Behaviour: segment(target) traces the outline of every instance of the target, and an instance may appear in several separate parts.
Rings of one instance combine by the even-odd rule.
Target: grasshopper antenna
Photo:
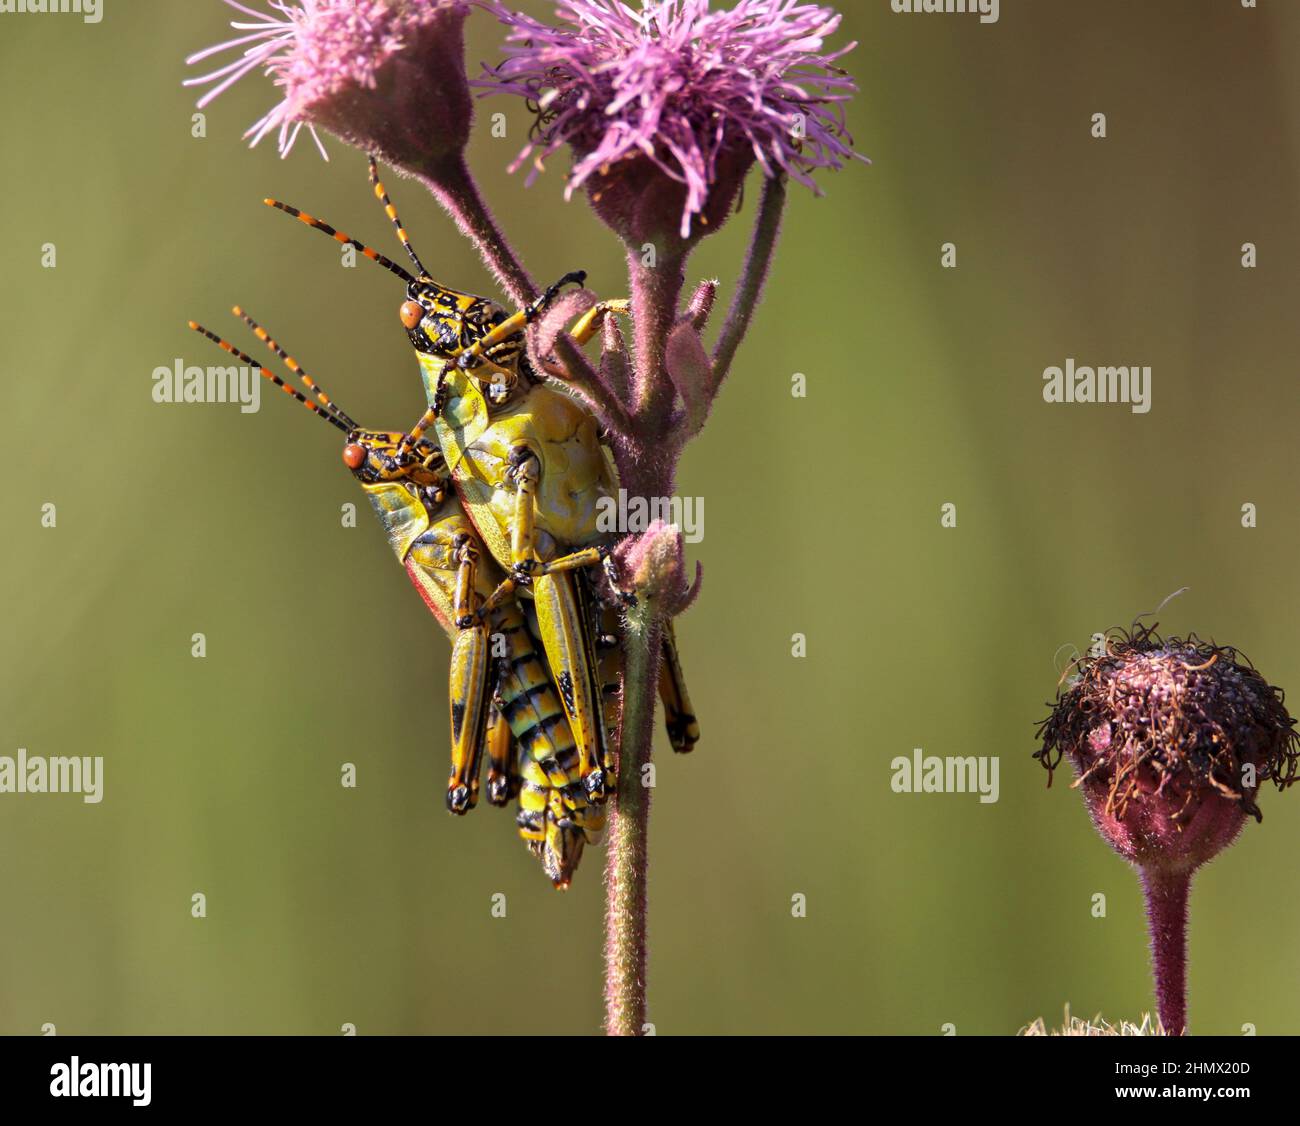
[[[288,369],[296,375],[314,394],[319,402],[351,428],[360,431],[360,426],[341,408],[335,404],[324,390],[302,367],[294,358],[290,355],[267,333],[265,329],[239,306],[235,306],[231,311],[245,322],[258,338],[272,351],[284,361]]]
[[[381,253],[309,214],[278,200],[268,198],[263,201],[267,206],[273,207],[290,215],[307,225],[325,233],[340,243],[351,245],[365,256],[396,275],[409,284],[414,283],[416,279],[404,268]]]
[[[395,230],[398,238],[411,260],[420,276],[426,278],[430,276],[411,243],[408,233],[401,222],[397,212],[380,179],[376,159],[372,156],[369,161],[369,174],[371,185],[378,200],[383,204],[385,211]]]
[[[206,337],[228,353],[233,355],[249,366],[257,370],[262,375],[323,419],[350,436],[352,431],[342,420],[313,403],[298,391],[232,344],[194,321],[188,321],[189,328]]]

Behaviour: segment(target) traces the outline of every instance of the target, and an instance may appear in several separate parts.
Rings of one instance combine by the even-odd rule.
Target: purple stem
[[[1140,870],[1145,895],[1153,958],[1159,1019],[1168,1035],[1183,1035],[1186,1031],[1186,968],[1188,901],[1191,878],[1191,872],[1171,872],[1150,867]]]
[[[645,265],[640,249],[629,248],[628,256],[633,335],[634,380],[632,409],[643,429],[647,423],[663,422],[669,413],[661,399],[668,396],[667,408],[671,408],[672,385],[665,368],[666,344],[675,323],[685,279],[683,254],[666,254],[653,265]]]
[[[671,492],[680,446],[670,439],[674,387],[665,366],[667,340],[675,324],[685,280],[685,254],[666,255],[652,266],[644,264],[640,249],[629,248],[628,256],[632,325],[632,383],[630,401],[631,431],[622,441],[614,440],[615,459],[621,483],[630,496],[647,497],[666,496]]]
[[[663,623],[658,600],[643,593],[626,614],[618,784],[612,803],[606,867],[606,1031],[611,1035],[641,1035],[646,1017],[648,844],[650,793],[644,783],[644,767],[650,763]],[[674,389],[665,367],[667,341],[677,319],[684,281],[684,253],[666,254],[652,266],[645,264],[640,250],[629,247],[628,256],[633,339],[633,371],[628,432],[612,436],[620,482],[632,497],[667,496],[671,491],[680,446],[667,439],[666,429],[671,420]]]
[[[462,153],[412,171],[454,220],[464,236],[472,242],[501,287],[520,308],[528,304],[539,292],[535,283],[513,251],[483,198]]]
[[[625,640],[624,696],[618,765],[618,784],[612,806],[606,865],[607,903],[605,949],[606,1034],[613,1035],[643,1035],[647,1011],[647,921],[649,788],[644,785],[643,767],[650,762],[660,651],[661,625],[650,599],[644,599],[628,610]]]
[[[759,303],[778,240],[787,197],[787,185],[784,175],[765,180],[746,259],[734,297],[714,354],[714,391],[721,384],[727,374]]]

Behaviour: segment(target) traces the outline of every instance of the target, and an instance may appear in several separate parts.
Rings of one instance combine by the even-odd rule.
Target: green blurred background
[[[1160,619],[1241,647],[1273,682],[1300,692],[1297,649],[1297,156],[1300,152],[1300,8],[1288,2],[1006,0],[1000,19],[891,14],[887,0],[854,1],[840,39],[861,41],[846,63],[863,86],[849,123],[872,165],[825,178],[826,198],[795,192],[769,296],[705,433],[684,459],[679,491],[706,499],[704,595],[678,626],[704,738],[692,759],[661,753],[652,822],[651,1017],[660,1033],[1006,1033],[1062,1010],[1132,1019],[1152,1006],[1138,881],[1091,831],[1079,798],[1030,759],[1057,677],[1052,654],[1191,586]],[[9,452],[2,491],[0,754],[104,756],[106,800],[0,795],[0,1033],[265,1033],[586,1033],[600,1026],[601,853],[589,855],[568,895],[554,894],[499,810],[454,820],[444,813],[446,644],[363,508],[357,530],[340,527],[340,505],[362,499],[338,459],[338,437],[271,393],[253,416],[229,406],[155,406],[150,395],[155,366],[220,361],[184,321],[239,331],[227,307],[245,303],[363,423],[404,426],[424,405],[389,279],[366,263],[347,271],[328,243],[261,206],[276,194],[384,247],[392,240],[356,153],[331,140],[329,165],[304,141],[287,161],[238,138],[274,97],[267,80],[252,76],[209,107],[207,139],[193,139],[183,55],[228,37],[223,4],[108,0],[104,18],[0,15],[0,135],[5,159],[0,333]],[[1191,937],[1191,1023],[1201,1033],[1300,1032],[1300,903],[1290,890],[1300,838],[1300,799],[1267,793],[1262,823],[1196,880]],[[494,140],[481,112],[472,156],[486,192],[539,277],[583,266],[603,293],[623,289],[620,252],[580,202],[562,202],[562,161],[531,189],[505,172],[529,123],[523,105],[495,97],[511,135]],[[1044,404],[1041,370],[1066,360],[1154,367],[1153,410]],[[934,755],[1000,755],[1001,800],[892,794],[889,761],[917,746]],[[415,184],[392,183],[408,226],[442,278],[490,293],[483,268]],[[747,231],[742,217],[704,245],[690,273],[732,284]],[[496,27],[474,16],[470,63],[498,58]],[[958,269],[940,269],[940,244],[957,244]],[[1259,244],[1259,268],[1240,268],[1245,241]],[[1093,112],[1108,114],[1108,139],[1089,136]],[[958,505],[958,528],[940,528],[942,503]],[[791,373],[808,375],[808,398],[791,398]],[[346,761],[359,766],[358,789],[339,786]],[[43,243],[57,244],[57,269],[40,267]],[[40,527],[45,502],[57,503],[57,529]],[[207,634],[207,658],[190,657],[193,633]],[[191,918],[193,893],[207,895],[208,918]],[[791,658],[793,633],[807,634],[807,658]]]

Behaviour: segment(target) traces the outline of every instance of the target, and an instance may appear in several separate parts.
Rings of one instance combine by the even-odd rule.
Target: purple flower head
[[[463,23],[468,10],[463,0],[267,0],[271,11],[259,12],[234,0],[223,1],[252,20],[230,22],[239,37],[191,55],[185,62],[192,65],[222,52],[243,48],[239,57],[208,74],[185,80],[185,86],[212,86],[196,103],[201,109],[252,70],[263,70],[283,92],[282,100],[244,133],[254,144],[276,131],[281,155],[287,155],[305,126],[325,158],[329,159],[315,129],[321,125],[353,144],[380,152],[396,163],[465,147],[473,111],[463,64]]]
[[[511,170],[533,157],[532,182],[546,157],[568,144],[576,155],[566,194],[584,185],[602,217],[631,242],[653,234],[657,213],[673,208],[672,225],[683,240],[706,233],[726,218],[746,171],[756,161],[768,177],[784,173],[817,191],[812,172],[820,168],[838,169],[854,155],[844,122],[843,105],[857,90],[855,82],[834,63],[857,44],[826,52],[823,41],[837,29],[842,17],[826,6],[792,0],[741,0],[729,9],[711,10],[709,0],[660,0],[640,8],[615,0],[559,0],[556,13],[563,26],[548,25],[489,0],[485,3],[509,29],[506,60],[472,85],[524,97],[538,110],[538,128]]]

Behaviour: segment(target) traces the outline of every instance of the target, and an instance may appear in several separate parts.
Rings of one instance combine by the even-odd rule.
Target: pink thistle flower
[[[189,66],[223,52],[243,48],[238,58],[210,73],[185,80],[185,86],[212,86],[196,103],[201,110],[241,78],[255,70],[263,70],[283,92],[283,99],[245,132],[253,146],[275,131],[281,156],[287,155],[305,126],[325,159],[329,159],[316,130],[321,125],[351,143],[381,151],[393,160],[464,148],[473,112],[463,65],[463,24],[468,9],[462,0],[268,0],[270,12],[257,11],[235,0],[223,1],[252,20],[230,22],[238,37],[189,56]]]
[[[585,185],[599,214],[630,242],[655,237],[670,208],[681,240],[724,222],[745,175],[755,161],[769,177],[785,174],[818,192],[812,173],[818,169],[839,169],[854,154],[842,107],[858,91],[855,82],[834,63],[857,44],[826,53],[823,41],[837,30],[841,17],[828,7],[796,0],[741,0],[730,9],[712,11],[708,0],[660,0],[639,9],[618,0],[558,0],[557,15],[566,26],[551,26],[509,9],[496,0],[484,3],[509,28],[508,59],[473,83],[478,89],[521,95],[538,109],[538,132],[512,166],[512,171],[534,156],[530,184],[546,158],[567,143],[576,156],[565,194]]]

